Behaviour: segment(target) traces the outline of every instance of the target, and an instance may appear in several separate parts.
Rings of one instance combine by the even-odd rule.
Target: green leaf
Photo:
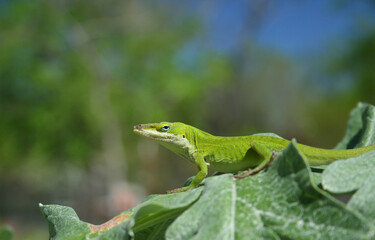
[[[146,233],[155,235],[157,237],[164,233],[167,226],[165,222],[170,222],[183,211],[199,198],[202,188],[198,188],[188,192],[164,195],[153,195],[149,197],[141,204],[132,209],[126,211],[107,222],[98,226],[87,223],[80,220],[72,208],[55,205],[44,205],[40,204],[40,208],[49,226],[50,239],[56,240],[63,239],[75,240],[86,239],[98,239],[102,240],[123,239],[130,239],[130,236],[138,235],[142,236]]]
[[[312,182],[315,186],[319,186],[321,183],[321,176],[322,176],[321,172],[311,172],[311,173],[310,177]]]
[[[132,228],[134,232],[139,232],[174,218],[180,214],[194,202],[200,197],[202,191],[202,187],[186,192],[171,194],[156,195],[152,198],[147,201],[136,207],[136,212],[132,218],[133,222]]]
[[[324,189],[336,194],[349,193],[354,191],[360,188],[365,182],[369,181],[369,178],[375,175],[375,151],[371,151],[357,157],[344,160],[336,161],[329,165],[322,175],[322,184]]]
[[[371,224],[375,227],[375,194],[373,190],[375,187],[375,151],[371,151],[358,157],[339,161],[330,164],[322,174],[322,185],[324,189],[336,194],[351,193],[355,192],[355,193],[348,203],[348,208],[352,209],[358,212],[368,219]],[[345,137],[336,147],[341,149],[352,148],[367,146],[375,143],[375,107],[369,104],[359,103],[357,107],[352,110]]]
[[[251,177],[236,181],[229,174],[207,178],[205,189],[200,199],[190,208],[177,218],[167,230],[166,239],[276,239],[366,239],[373,233],[369,231],[369,227],[361,218],[325,193],[317,188],[311,183],[309,171],[303,157],[297,148],[294,140],[287,148],[280,157],[271,164],[267,172],[263,172]]]
[[[339,194],[357,191],[348,203],[348,207],[359,212],[370,221],[375,228],[375,191],[374,193],[375,185],[375,151],[371,151],[358,157],[340,161],[332,163],[322,174],[322,184],[323,188],[333,193]]]
[[[335,147],[338,149],[349,149],[367,146],[375,143],[375,107],[369,104],[365,103],[359,103],[357,107],[352,110],[350,116],[345,136],[341,142]]]
[[[164,222],[157,224],[154,226],[135,233],[135,235],[134,239],[138,239],[157,240],[164,239],[165,233],[167,229],[170,225],[175,219],[176,218],[171,218]]]
[[[56,240],[63,239],[76,240],[80,239],[84,239],[85,236],[90,233],[89,224],[84,222],[80,221],[77,215],[72,208],[63,206],[55,205],[44,205],[40,204],[39,207],[48,224],[49,228],[50,239]]]
[[[356,193],[351,199],[348,204],[348,207],[355,210],[359,212],[371,222],[375,228],[375,191],[374,192],[375,186],[375,176],[371,176]]]
[[[117,216],[113,219],[103,224],[98,226],[87,223],[80,220],[75,212],[72,208],[58,205],[44,205],[40,204],[40,209],[48,224],[49,228],[50,239],[55,240],[70,240],[93,239],[109,240],[114,239],[125,239],[129,236],[126,230],[127,219],[131,216],[128,214],[131,210],[125,212]],[[106,230],[111,229],[111,232]]]
[[[0,226],[0,239],[3,240],[11,240],[13,237],[13,231],[11,227],[7,225],[3,226]]]

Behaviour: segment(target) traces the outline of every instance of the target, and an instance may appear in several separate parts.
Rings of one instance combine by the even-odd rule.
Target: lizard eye
[[[164,125],[161,129],[161,131],[165,132],[169,130],[171,128],[167,125]]]

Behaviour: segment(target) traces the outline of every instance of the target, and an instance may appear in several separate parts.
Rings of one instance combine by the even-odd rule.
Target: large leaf
[[[269,167],[267,171],[239,180],[228,174],[207,178],[203,192],[202,187],[183,193],[150,196],[145,202],[123,214],[128,214],[128,218],[114,225],[95,227],[87,223],[80,221],[72,209],[68,210],[66,207],[48,206],[41,207],[50,226],[51,239],[128,239],[129,237],[137,239],[264,239],[372,239],[374,233],[360,215],[338,202],[323,191],[315,187],[311,182],[309,169],[294,140],[286,149]],[[93,234],[93,229],[100,230]]]
[[[352,158],[345,160],[341,160],[333,163],[329,165],[322,175],[322,184],[324,189],[336,194],[349,193],[359,189],[362,186],[373,176],[375,176],[375,151],[370,151],[358,157]]]
[[[51,239],[82,239],[86,234],[90,232],[89,224],[80,221],[78,217],[72,208],[56,205],[51,205],[45,206],[41,204],[39,206],[41,211],[48,223],[50,236]]]
[[[333,193],[339,194],[346,193],[355,192],[354,196],[351,199],[348,204],[348,207],[359,212],[375,225],[375,151],[371,151],[358,157],[340,161],[332,163],[322,174],[322,184],[323,188]]]
[[[375,144],[375,107],[369,104],[363,103],[359,103],[357,107],[352,110],[348,124],[345,136],[341,142],[335,147],[338,149],[349,149],[366,146],[373,144]]]
[[[375,227],[375,192],[373,191],[375,188],[375,151],[371,151],[358,157],[335,162],[328,166],[322,175],[322,185],[324,189],[336,194],[351,193],[355,193],[348,203],[348,207],[357,211],[367,218]],[[363,103],[360,103],[351,113],[351,117],[348,123],[346,135],[342,141],[338,144],[337,148],[352,148],[365,146],[375,144],[375,107],[371,105]]]
[[[348,207],[355,210],[359,212],[368,219],[368,220],[373,226],[375,229],[375,190],[374,192],[375,186],[375,177],[374,175],[368,178],[368,179],[356,193],[351,199],[348,204]]]
[[[110,240],[115,239],[128,239],[135,234],[143,234],[147,232],[154,234],[163,230],[166,227],[162,224],[173,219],[195,201],[200,196],[202,188],[198,188],[191,191],[182,193],[165,195],[152,195],[141,204],[134,208],[126,211],[107,222],[101,225],[93,225],[80,220],[72,208],[63,206],[53,205],[44,205],[40,204],[40,208],[49,226],[50,239],[57,240],[67,239],[71,240],[92,239]]]
[[[159,231],[164,227],[163,222],[173,219],[179,215],[200,197],[202,190],[202,186],[201,188],[193,189],[192,191],[173,194],[155,195],[155,196],[139,206],[135,208],[135,213],[132,219],[132,223],[131,227],[135,234],[140,233],[143,231],[149,231],[151,227],[158,227],[155,231]]]

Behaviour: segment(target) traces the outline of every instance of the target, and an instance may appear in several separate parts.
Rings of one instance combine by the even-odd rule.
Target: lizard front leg
[[[198,169],[198,172],[190,184],[190,185],[180,188],[174,189],[166,192],[170,193],[183,192],[194,188],[198,186],[203,180],[206,177],[207,173],[207,164],[204,159],[204,156],[199,154],[198,153],[195,157],[195,163]]]
[[[234,176],[237,178],[244,178],[248,176],[253,175],[259,172],[268,166],[272,161],[275,157],[275,153],[271,151],[264,145],[260,143],[256,142],[251,142],[250,145],[251,148],[248,150],[252,150],[256,152],[257,154],[262,160],[259,165],[255,168],[253,169],[249,169],[248,171],[238,172],[240,173]]]

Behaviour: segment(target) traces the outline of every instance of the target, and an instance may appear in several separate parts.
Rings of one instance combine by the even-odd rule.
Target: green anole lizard
[[[216,171],[224,173],[234,173],[251,168],[256,168],[251,171],[256,172],[268,164],[274,153],[281,153],[290,141],[277,137],[262,135],[256,135],[232,137],[227,137],[215,136],[183,123],[177,122],[163,122],[159,123],[142,124],[134,126],[134,132],[138,134],[154,140],[172,151],[196,164],[199,171],[188,187],[184,187],[173,190],[170,192],[178,192],[190,190],[198,186],[203,180],[207,174],[208,167]],[[358,156],[364,153],[375,149],[375,145],[371,145],[366,147],[347,150],[332,150],[316,148],[300,144],[297,144],[299,148],[306,157],[310,166],[314,166],[325,165],[339,159],[345,159]]]

